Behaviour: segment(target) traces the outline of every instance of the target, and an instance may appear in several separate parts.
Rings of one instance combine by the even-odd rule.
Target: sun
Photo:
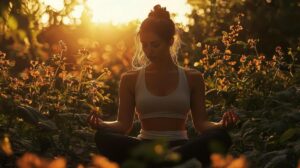
[[[142,20],[147,17],[147,15],[154,5],[159,4],[167,8],[167,10],[171,12],[176,14],[176,17],[174,18],[175,22],[181,23],[185,25],[188,21],[186,14],[191,12],[191,8],[186,2],[186,0],[127,0],[86,0],[86,4],[91,12],[92,16],[91,21],[95,23],[107,23],[118,24],[127,23],[134,20]],[[53,8],[60,11],[63,7],[63,0],[40,0],[49,5]],[[78,3],[80,5],[75,6],[73,10],[70,15],[74,18],[80,18],[83,11],[83,4]]]

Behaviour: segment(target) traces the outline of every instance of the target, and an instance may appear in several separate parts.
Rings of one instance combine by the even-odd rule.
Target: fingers
[[[222,120],[223,126],[227,127],[232,125],[236,124],[236,123],[239,119],[238,115],[232,110],[229,111],[224,113],[223,116]]]
[[[99,124],[99,120],[100,121],[98,116],[94,115],[93,122],[94,129],[95,127],[96,129]]]
[[[222,120],[223,126],[226,127],[227,127],[228,123],[228,117],[226,111],[223,115]]]
[[[232,125],[233,123],[233,118],[231,112],[229,112],[227,113],[228,125]]]
[[[235,123],[235,119],[233,113],[234,112],[229,112],[228,115],[229,115],[230,125],[236,124]]]
[[[95,113],[93,111],[88,117],[87,119],[89,123],[91,120],[93,120],[94,116],[95,118]]]
[[[91,123],[93,119],[94,115],[93,113],[89,115],[87,119],[88,123]]]
[[[238,115],[234,112],[229,113],[231,114],[233,121],[234,125],[239,119]]]
[[[88,120],[87,118],[88,122],[92,128],[96,128],[98,124],[98,115],[97,117],[95,113],[91,113],[88,118]]]
[[[226,128],[228,125],[228,121],[226,116],[223,120],[223,121],[224,124],[223,124]]]

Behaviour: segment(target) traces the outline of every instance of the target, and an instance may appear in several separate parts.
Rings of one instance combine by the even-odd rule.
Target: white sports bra
[[[137,81],[135,89],[136,112],[140,120],[148,118],[155,118],[159,117],[174,118],[186,119],[188,113],[190,109],[190,93],[187,79],[185,74],[184,69],[178,66],[179,79],[179,83],[177,84],[177,88],[167,96],[158,96],[154,95],[148,91],[146,86],[145,79],[145,68],[141,69],[138,75]]]

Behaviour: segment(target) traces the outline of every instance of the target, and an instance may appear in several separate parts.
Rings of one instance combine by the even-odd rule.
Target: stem
[[[79,81],[78,90],[79,92],[81,88],[81,83],[83,75],[83,71],[85,70],[80,71]],[[81,66],[81,68],[82,68],[82,67]]]
[[[255,45],[254,49],[257,57],[259,56],[256,45]]]
[[[58,66],[54,75],[54,77],[51,83],[49,90],[51,90],[53,87],[54,83],[56,80],[56,78],[58,74],[58,72],[61,67],[63,59],[62,54],[63,56],[63,51],[61,51],[60,56],[61,56],[59,65]]]

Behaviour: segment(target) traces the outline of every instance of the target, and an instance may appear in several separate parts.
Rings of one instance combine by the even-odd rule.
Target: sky
[[[186,0],[87,0],[87,6],[91,9],[92,13],[92,20],[94,23],[109,22],[116,24],[121,23],[125,23],[135,19],[141,20],[145,19],[150,11],[156,4],[160,4],[161,6],[166,7],[168,11],[172,13],[176,13],[178,15],[173,19],[178,23],[187,24],[188,20],[185,16],[186,13],[190,13],[191,8],[186,2]],[[42,2],[56,10],[61,10],[63,7],[63,0],[39,0]],[[83,10],[83,5],[79,5],[74,8],[76,9],[70,14],[74,17],[79,18]]]

